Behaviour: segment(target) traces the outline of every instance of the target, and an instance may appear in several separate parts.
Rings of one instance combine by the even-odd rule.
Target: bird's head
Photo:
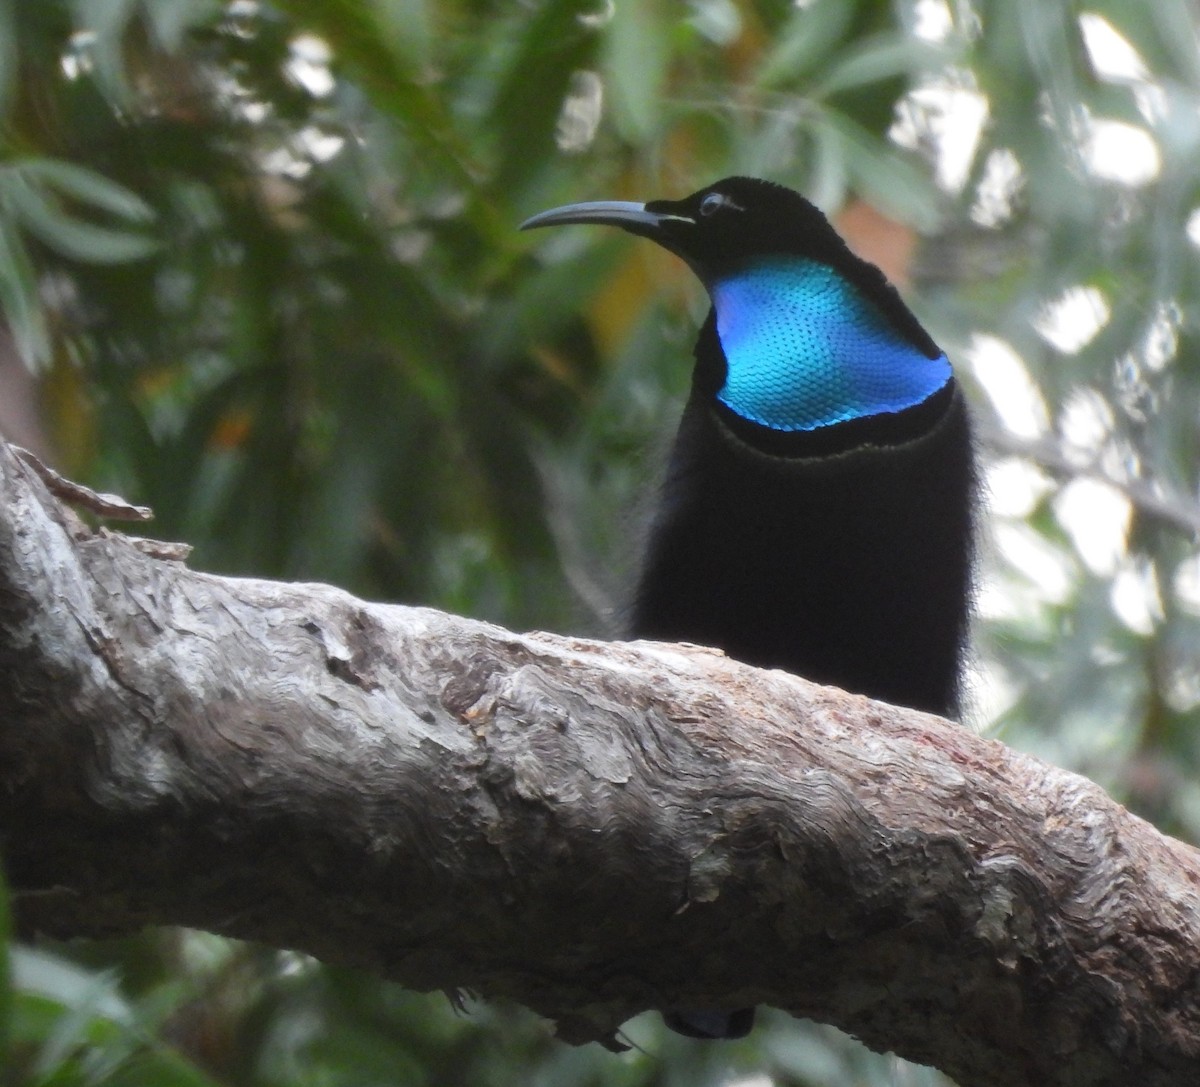
[[[817,206],[789,188],[761,179],[736,176],[717,181],[680,200],[654,200],[644,203],[625,201],[597,201],[566,205],[537,214],[521,223],[521,229],[570,224],[608,224],[651,240],[685,260],[707,289],[717,310],[719,327],[746,312],[739,290],[730,297],[729,290],[765,268],[783,291],[791,290],[797,313],[812,315],[814,300],[811,285],[791,289],[778,273],[822,265],[832,270],[838,280],[885,318],[902,340],[930,359],[941,358],[941,352],[876,266],[853,253]],[[721,329],[721,339],[728,353],[727,333]],[[845,320],[858,319],[846,312]]]
[[[521,224],[521,229],[570,224],[607,224],[649,239],[684,259],[707,287],[759,259],[781,256],[803,257],[841,268],[855,259],[819,209],[801,195],[781,185],[759,179],[735,176],[716,182],[680,200],[655,200],[645,203],[626,201],[597,201],[566,205],[537,214]]]

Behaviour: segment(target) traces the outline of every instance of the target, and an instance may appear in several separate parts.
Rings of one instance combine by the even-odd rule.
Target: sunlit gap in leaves
[[[1056,298],[1044,304],[1034,323],[1035,331],[1061,354],[1076,354],[1089,344],[1111,318],[1111,308],[1103,292],[1093,286],[1076,285],[1066,289]]]
[[[257,34],[259,18],[261,14],[261,4],[256,0],[229,0],[225,7],[224,18],[222,25],[223,29],[246,40],[252,39]]]
[[[60,67],[63,74],[69,81],[74,81],[92,72],[95,66],[93,52],[97,39],[96,32],[89,30],[79,30],[70,35],[60,61]]]
[[[577,154],[587,150],[592,143],[598,130],[603,110],[603,81],[598,73],[588,70],[580,70],[572,73],[567,93],[561,108],[555,132],[556,146],[564,153]]]
[[[996,229],[1011,220],[1025,184],[1025,174],[1015,153],[1007,148],[996,148],[989,153],[983,167],[982,176],[976,188],[975,199],[970,210],[970,218],[975,224],[986,229]]]
[[[1200,248],[1200,208],[1197,208],[1192,211],[1187,220],[1185,229],[1188,239],[1195,247]]]
[[[1081,118],[1085,161],[1095,177],[1134,187],[1145,185],[1159,176],[1161,169],[1161,156],[1157,142],[1148,130],[1127,122],[1093,117],[1085,113]],[[1162,85],[1152,80],[1148,68],[1135,47],[1100,14],[1084,12],[1077,20],[1094,72],[1103,82],[1130,87],[1138,111],[1148,123],[1155,124],[1164,120],[1167,109],[1167,95]]]
[[[903,97],[897,105],[895,122],[889,132],[890,138],[901,147],[924,152],[932,161],[938,186],[947,192],[958,193],[967,182],[989,112],[987,99],[977,88],[974,75],[969,69],[948,67],[939,74],[924,81]]]
[[[324,39],[309,33],[296,35],[289,43],[289,57],[284,69],[287,76],[314,98],[322,98],[330,96],[337,85],[330,66],[333,58],[332,50]]]

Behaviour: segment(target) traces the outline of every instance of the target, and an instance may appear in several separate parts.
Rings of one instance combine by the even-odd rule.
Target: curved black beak
[[[521,230],[532,229],[547,226],[574,224],[599,224],[616,226],[633,233],[655,238],[665,222],[674,221],[692,224],[696,221],[686,216],[649,210],[646,204],[636,202],[611,200],[575,203],[544,211],[529,218],[520,225]]]

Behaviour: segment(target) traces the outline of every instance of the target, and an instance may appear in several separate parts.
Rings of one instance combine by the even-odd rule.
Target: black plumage
[[[972,468],[968,417],[955,387],[904,413],[845,427],[850,445],[825,444],[825,433],[764,434],[715,403],[701,372],[721,357],[708,320],[700,337],[696,378],[679,429],[648,544],[632,613],[631,632],[637,636],[718,646],[737,659],[763,667],[777,668],[893,703],[947,715],[957,713],[959,658],[965,629],[970,543]]]
[[[693,380],[652,524],[631,614],[631,635],[713,645],[750,664],[776,668],[901,705],[952,716],[958,709],[960,663],[969,612],[974,464],[968,414],[944,356],[878,269],[852,253],[816,206],[786,188],[756,179],[728,178],[679,201],[588,203],[547,211],[524,226],[606,222],[655,241],[685,259],[715,300],[696,343]],[[732,1037],[749,1030],[753,1011],[665,1013],[673,1028],[699,1036]]]

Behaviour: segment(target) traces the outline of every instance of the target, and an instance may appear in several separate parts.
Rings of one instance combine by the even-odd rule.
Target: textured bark
[[[186,924],[366,968],[419,989],[460,988],[517,999],[554,1019],[567,1040],[607,1039],[625,1018],[647,1007],[774,1005],[843,1027],[873,1046],[941,1067],[965,1085],[1191,1084],[1200,1080],[1200,855],[1129,814],[1092,784],[937,719],[736,664],[707,649],[522,635],[427,610],[364,603],[330,587],[214,577],[147,553],[125,537],[87,529],[49,494],[36,474],[0,444],[0,834],[23,928],[63,935],[124,933],[152,923]]]

